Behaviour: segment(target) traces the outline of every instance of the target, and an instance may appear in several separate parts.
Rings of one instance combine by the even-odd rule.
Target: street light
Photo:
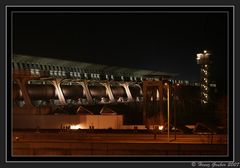
[[[163,84],[166,86],[167,86],[167,116],[168,118],[167,117],[168,123],[168,142],[170,142],[170,88],[168,83]]]
[[[174,83],[173,92],[174,106],[174,126],[175,130],[174,128],[175,135],[174,138],[176,141],[176,110],[177,102],[176,104],[177,99],[176,101],[177,97],[176,96],[177,90],[176,92],[177,88],[178,86],[179,88],[179,84],[177,82],[176,86]]]

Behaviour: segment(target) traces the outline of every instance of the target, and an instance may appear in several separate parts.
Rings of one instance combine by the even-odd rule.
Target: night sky
[[[15,13],[13,16],[13,51],[17,54],[26,54],[34,56],[58,58],[79,61],[111,65],[115,65],[124,67],[145,69],[176,73],[179,73],[178,79],[194,80],[198,81],[200,69],[196,62],[196,53],[200,52],[206,49],[212,52],[211,58],[213,62],[211,71],[212,77],[218,84],[222,82],[226,83],[227,69],[227,13]]]

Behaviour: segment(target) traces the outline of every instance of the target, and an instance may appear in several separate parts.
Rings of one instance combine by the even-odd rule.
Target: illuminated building
[[[14,55],[12,64],[13,78],[13,100],[14,128],[24,127],[22,126],[28,123],[19,122],[26,120],[22,118],[25,117],[32,121],[38,120],[38,123],[42,123],[39,118],[53,118],[50,114],[78,114],[82,111],[92,113],[88,108],[99,108],[103,109],[98,114],[106,121],[106,114],[111,116],[109,120],[118,122],[118,117],[113,115],[115,112],[109,108],[108,113],[106,112],[107,106],[125,108],[125,113],[132,113],[136,109],[140,109],[140,114],[142,106],[146,106],[146,113],[143,119],[145,124],[148,119],[154,119],[156,125],[163,125],[167,122],[163,113],[167,110],[163,105],[164,101],[164,94],[163,90],[168,90],[163,86],[163,82],[169,81],[175,74],[145,70],[118,67],[71,61],[22,55]],[[149,84],[149,82],[160,88],[153,90],[150,86],[150,90],[155,92],[144,100],[145,93],[143,89],[145,84]],[[61,117],[54,117],[54,121],[59,122],[54,127],[59,129],[62,120]],[[95,128],[103,128],[102,125],[97,124],[99,120],[97,116],[91,118],[95,121]],[[73,128],[78,128],[78,117],[74,117]],[[154,110],[149,106],[150,102],[158,107]],[[33,122],[30,127],[35,127]],[[117,125],[113,128],[120,128]],[[91,120],[87,116],[86,120]],[[80,117],[81,119],[85,120],[84,117]],[[89,121],[88,125],[92,125]]]
[[[31,128],[35,128],[37,124],[42,124],[40,128],[59,128],[63,122],[75,128],[79,127],[79,122],[86,124],[80,126],[86,128],[93,124],[95,128],[123,128],[118,124],[123,122],[138,125],[144,124],[149,126],[156,125],[162,129],[166,127],[167,121],[172,123],[172,119],[173,105],[168,105],[174,100],[173,97],[176,92],[181,100],[191,96],[196,92],[191,92],[191,95],[180,96],[188,92],[183,88],[194,88],[198,93],[199,83],[173,79],[176,74],[146,70],[109,66],[55,59],[22,55],[14,55],[12,63],[13,80],[12,85],[13,123],[14,128],[25,128],[25,124],[31,124]],[[103,126],[105,124],[99,124],[101,120],[116,121],[116,124],[111,124]],[[125,115],[124,121],[116,115]],[[178,89],[173,93],[173,88],[176,83]],[[183,101],[179,100],[177,104],[184,106]],[[178,108],[177,110],[189,111],[184,108]],[[68,115],[70,114],[79,114],[80,116]],[[54,124],[53,120],[59,122]],[[72,123],[67,122],[68,118]],[[208,93],[208,88],[204,93]],[[94,120],[91,124],[90,120]],[[86,114],[89,116],[82,116]],[[23,122],[26,120],[30,122]],[[62,116],[63,114],[68,116]]]
[[[201,77],[200,81],[201,91],[201,102],[205,104],[209,102],[209,64],[211,63],[209,58],[210,54],[207,50],[204,50],[203,53],[198,53],[197,56],[197,65],[198,63],[201,67],[200,66],[201,71],[200,75]]]

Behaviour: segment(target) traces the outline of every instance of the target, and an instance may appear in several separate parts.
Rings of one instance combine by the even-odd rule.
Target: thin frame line
[[[162,5],[158,6],[156,5],[152,6],[150,5],[144,6],[140,5],[135,6],[129,5],[125,6],[117,5],[118,6],[112,5],[106,5],[108,6],[100,5],[95,6],[89,5],[72,6],[56,5],[58,6],[52,5],[41,5],[37,6],[27,5],[28,6],[20,5],[16,5],[18,6],[12,5],[7,5],[5,9],[5,13],[7,17],[7,8],[10,7],[144,7],[151,7],[155,8],[160,7],[175,7],[173,6],[168,6]],[[235,19],[235,14],[234,5],[230,6],[232,5],[206,5],[208,6],[203,5],[199,5],[195,6],[189,5],[186,6],[182,5],[177,5],[176,8],[181,7],[232,7],[234,12],[233,13],[233,19]],[[234,28],[235,24],[235,20],[233,20],[233,43],[233,50],[235,49],[235,40],[234,36],[235,30]],[[5,31],[7,32],[7,18],[5,17],[6,21],[5,19],[6,26],[5,24]],[[8,52],[7,51],[7,43],[6,44],[6,49],[5,53],[7,57]],[[165,161],[146,161],[147,162],[165,162]],[[233,60],[235,60],[235,51],[233,51],[233,56]],[[7,33],[6,33],[5,34],[5,41],[7,42]],[[7,98],[7,89],[5,89],[5,95]],[[89,162],[87,161],[75,161],[78,162]],[[235,100],[233,96],[233,102],[235,105]],[[112,162],[110,161],[99,161],[102,162]],[[5,67],[7,67],[7,60],[6,58],[6,63]],[[235,81],[235,75],[233,77],[233,81]],[[235,85],[233,82],[233,87],[235,90]],[[174,161],[177,162],[186,162],[184,161]],[[74,161],[65,161],[68,162],[76,162]],[[235,74],[235,72],[233,68],[233,74]],[[235,115],[235,107],[234,109],[234,117]],[[46,161],[49,162],[56,162],[54,161]],[[89,161],[92,162],[99,162],[97,161]],[[118,161],[112,161],[115,162],[120,162]],[[5,78],[7,79],[7,74]],[[7,105],[6,107],[6,112],[7,110]],[[5,117],[7,120],[7,115]],[[5,124],[7,127],[7,122]],[[132,161],[126,161],[128,162],[132,162]],[[233,94],[235,97],[234,91]],[[232,122],[235,124],[235,121]],[[234,131],[235,133],[235,130],[233,126]],[[124,161],[119,161],[122,162],[126,162]],[[146,162],[144,161],[140,161],[141,162]],[[228,110],[228,114],[229,116],[229,112]],[[228,123],[229,125],[229,121],[228,119]],[[234,140],[233,138],[233,142],[235,142]],[[6,148],[7,150],[7,146],[6,144]],[[190,161],[188,162],[192,162],[194,161]],[[7,134],[7,133],[8,132],[4,133]],[[138,161],[136,161],[136,162],[140,162]],[[166,162],[168,162],[170,161],[166,161]],[[167,12],[169,11],[164,11]],[[229,51],[228,54],[229,56]],[[228,98],[229,100],[229,95]],[[234,134],[233,136],[235,137]],[[7,144],[7,139],[6,141]],[[234,153],[235,155],[235,150]],[[15,162],[17,161],[12,161]],[[37,161],[32,161],[35,162]],[[55,161],[58,162],[60,161]],[[227,11],[226,13],[228,13]],[[234,64],[234,62],[232,63]],[[232,66],[234,67],[234,65]],[[6,139],[8,138],[4,138]],[[209,156],[208,154],[207,156]],[[21,160],[20,162],[22,162]],[[200,162],[199,160],[198,162]],[[12,24],[11,25],[12,27]],[[228,25],[229,27],[229,24]],[[229,38],[228,39],[229,41]],[[12,41],[11,42],[12,44]],[[229,47],[229,44],[228,45]],[[12,56],[12,53],[11,54]],[[228,77],[229,79],[229,76]],[[7,82],[6,83],[7,85]],[[228,89],[229,91],[229,88]],[[233,145],[234,147],[234,144]]]

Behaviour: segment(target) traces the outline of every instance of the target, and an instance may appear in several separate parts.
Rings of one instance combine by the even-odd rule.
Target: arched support
[[[105,87],[108,95],[111,103],[115,103],[115,100],[111,89],[109,81],[105,81],[107,82],[102,83]]]
[[[28,78],[15,78],[15,80],[19,86],[22,93],[25,104],[25,106],[30,107],[34,107],[31,102],[31,100],[27,90],[26,85],[29,80]]]
[[[77,84],[78,82],[81,86],[82,84],[83,89],[84,89],[87,100],[89,104],[93,104],[93,100],[89,90],[87,81],[85,80],[83,81],[77,81]]]
[[[61,84],[63,80],[61,79],[53,79],[55,80],[51,80],[51,81],[54,86],[58,96],[59,100],[62,105],[66,104],[65,98],[62,91],[61,86]]]
[[[133,100],[129,87],[129,83],[122,83],[119,85],[123,86],[126,92],[128,98],[128,102],[133,102]]]
[[[21,90],[24,101],[24,103],[25,103],[23,107],[14,106],[13,112],[16,114],[39,114],[39,109],[37,108],[33,105],[30,97],[26,86],[28,81],[32,79],[33,78],[25,77],[14,77],[14,79],[17,83],[19,86],[20,90]]]

